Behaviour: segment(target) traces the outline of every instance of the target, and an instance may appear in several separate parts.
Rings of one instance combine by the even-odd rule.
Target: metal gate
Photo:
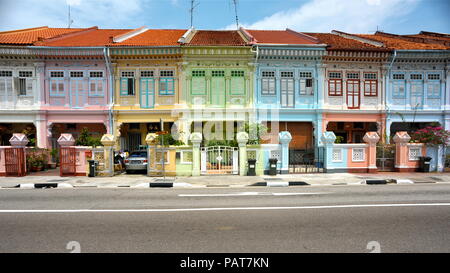
[[[25,155],[24,148],[6,148],[5,151],[5,166],[6,176],[25,176],[26,174],[25,161]]]
[[[325,152],[324,147],[316,147],[318,148],[306,149],[289,149],[289,173],[320,173],[324,172],[324,160]]]
[[[238,148],[225,146],[210,146],[206,147],[203,147],[201,151],[201,174],[238,174],[239,170],[238,166]]]
[[[76,149],[73,147],[61,147],[60,150],[60,176],[75,176],[76,174]]]
[[[395,144],[380,144],[382,145],[377,145],[376,150],[376,165],[378,169],[378,171],[395,171],[395,152],[396,148]]]

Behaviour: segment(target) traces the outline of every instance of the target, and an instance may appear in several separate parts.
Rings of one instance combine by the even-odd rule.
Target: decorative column
[[[331,169],[332,162],[333,146],[335,142],[336,138],[334,132],[330,131],[325,131],[321,137],[321,140],[325,147],[324,164],[324,172],[328,172],[329,169]]]
[[[105,162],[104,163],[106,176],[113,176],[114,174],[114,153],[113,148],[116,142],[115,137],[111,134],[104,134],[101,139],[101,142],[104,146],[104,158]]]
[[[285,174],[289,173],[289,143],[291,142],[292,138],[291,134],[287,131],[283,131],[279,133],[279,141],[281,145],[281,174]]]
[[[34,103],[32,104],[45,105],[46,100],[45,93],[46,92],[41,92],[41,90],[45,90],[45,63],[43,62],[38,62],[34,64],[36,72],[35,78],[36,80],[36,85],[34,91],[33,89],[34,99]]]
[[[376,159],[376,145],[379,141],[380,139],[379,135],[375,132],[368,132],[364,135],[363,140],[369,145],[367,153],[368,161],[368,172],[371,173],[375,173],[377,172]]]
[[[156,170],[156,146],[154,142],[157,136],[155,133],[148,133],[146,136],[145,141],[147,145],[147,175],[151,175],[151,171],[154,170]],[[152,159],[152,154],[154,159],[153,161]]]
[[[197,132],[195,132],[190,135],[190,140],[192,143],[192,150],[193,156],[192,161],[193,159],[192,166],[192,176],[199,176],[200,174],[200,145],[202,141],[202,134]]]
[[[239,147],[239,175],[244,177],[247,173],[247,150],[246,146],[248,142],[249,137],[247,133],[245,132],[238,132],[236,137]]]
[[[401,131],[396,133],[393,139],[396,145],[395,164],[395,170],[400,172],[404,172],[408,171],[408,165],[407,167],[408,157],[408,148],[407,144],[408,144],[411,138],[406,131]]]
[[[49,145],[48,123],[45,116],[43,115],[37,114],[34,123],[36,130],[36,146],[40,148],[51,148],[50,143]],[[50,131],[51,129],[51,122],[50,124]],[[51,136],[51,130],[50,132],[50,138]]]

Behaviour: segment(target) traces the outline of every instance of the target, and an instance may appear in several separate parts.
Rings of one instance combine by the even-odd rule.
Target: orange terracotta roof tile
[[[256,43],[265,44],[289,44],[304,45],[308,45],[319,44],[319,41],[312,37],[310,38],[307,36],[288,29],[284,30],[250,30],[246,29],[245,31],[251,35],[256,41]]]
[[[346,50],[369,51],[388,51],[388,49],[383,47],[378,47],[374,45],[366,43],[352,39],[346,38],[335,34],[329,33],[305,33],[306,34],[318,38],[320,42],[328,45],[327,50]]]
[[[387,47],[392,49],[403,50],[443,50],[448,49],[448,47],[440,44],[424,43],[414,42],[399,38],[389,37],[377,34],[354,34],[355,36],[364,38],[376,41],[381,42]]]
[[[197,46],[242,46],[247,45],[246,41],[242,37],[237,31],[223,31],[201,30],[197,30],[191,40],[187,45],[192,46],[192,45]]]
[[[121,42],[115,43],[109,43],[108,46],[174,46],[178,45],[178,39],[188,30],[184,29],[149,29],[149,30],[132,37]]]
[[[38,46],[61,47],[100,47],[105,46],[110,43],[113,36],[119,35],[125,33],[129,31],[129,29],[106,29],[91,28],[83,30],[84,31],[62,35],[57,37],[34,43]]]
[[[46,27],[41,27],[28,29],[24,29],[9,31],[0,32],[0,44],[7,45],[31,45],[40,39],[46,39],[54,37],[59,35],[64,34],[75,32],[83,30],[82,28],[51,28],[44,26]]]

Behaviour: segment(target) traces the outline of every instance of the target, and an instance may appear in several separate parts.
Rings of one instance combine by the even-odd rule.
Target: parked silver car
[[[129,173],[137,171],[146,171],[147,169],[147,151],[133,151],[124,161],[125,165],[125,169],[127,173]]]

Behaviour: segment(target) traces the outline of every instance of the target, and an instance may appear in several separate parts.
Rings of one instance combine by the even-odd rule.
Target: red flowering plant
[[[443,127],[438,126],[436,127],[428,126],[428,127],[421,129],[418,130],[412,134],[411,139],[412,142],[421,143],[423,143],[434,146],[443,145],[449,145],[450,143],[450,132],[445,130]]]

